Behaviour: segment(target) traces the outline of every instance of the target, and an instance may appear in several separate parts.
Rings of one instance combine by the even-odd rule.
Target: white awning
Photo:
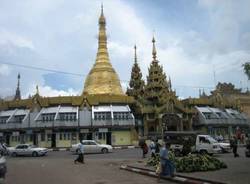
[[[59,113],[77,113],[78,109],[77,107],[69,106],[61,106],[59,110]]]
[[[13,112],[14,114],[16,110],[9,110],[5,111],[0,111],[0,117],[7,117],[13,115]]]
[[[21,115],[27,115],[29,112],[29,110],[25,109],[18,109],[15,113],[14,115],[16,116]]]
[[[114,112],[130,112],[130,108],[126,105],[127,106],[112,106],[113,113]]]
[[[196,109],[200,112],[205,113],[212,113],[212,111],[208,108],[210,107],[197,107],[196,105]]]
[[[95,106],[92,108],[93,112],[111,112],[111,106]]]
[[[46,114],[57,113],[59,107],[47,107],[49,108],[44,108],[41,110],[41,114]]]

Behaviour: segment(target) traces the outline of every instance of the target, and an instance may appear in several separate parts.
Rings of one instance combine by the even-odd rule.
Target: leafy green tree
[[[250,62],[245,62],[247,63],[243,64],[244,72],[247,76],[249,81],[250,79]]]

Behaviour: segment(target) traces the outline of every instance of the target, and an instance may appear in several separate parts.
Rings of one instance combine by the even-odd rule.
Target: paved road
[[[47,156],[34,158],[35,157],[18,157],[16,158],[8,157],[7,162],[8,172],[6,176],[6,184],[74,184],[82,184],[86,183],[95,184],[118,184],[116,183],[125,184],[150,184],[157,183],[155,179],[150,177],[118,169],[122,163],[128,164],[137,162],[138,160],[142,160],[141,155],[141,149],[122,149],[120,150],[114,150],[114,153],[104,154],[89,154],[85,156],[86,164],[80,164],[74,165],[73,160],[78,156],[66,151],[59,151],[49,152]],[[203,172],[199,172],[187,174],[193,176],[221,181],[231,184],[235,184],[239,183],[244,184],[250,184],[250,158],[246,158],[244,155],[244,149],[240,148],[239,150],[240,158],[234,158],[232,153],[226,154],[216,155],[216,157],[226,162],[228,166],[228,169],[224,169],[217,171]],[[163,181],[160,183],[171,183],[168,181]]]
[[[68,184],[118,184],[150,184],[157,183],[156,179],[146,176],[140,175],[119,169],[120,164],[125,163],[132,163],[137,161],[141,159],[141,153],[139,149],[123,149],[121,150],[114,150],[114,153],[104,154],[89,154],[85,156],[86,164],[74,164],[73,161],[76,157],[76,156],[67,151],[49,152],[47,156],[34,158],[35,157],[19,157],[13,158],[11,157],[7,158],[7,162],[8,172],[6,176],[6,184]],[[162,183],[169,183],[171,182],[162,181]]]

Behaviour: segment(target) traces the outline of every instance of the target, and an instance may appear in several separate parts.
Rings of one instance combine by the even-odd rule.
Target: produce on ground
[[[181,157],[176,158],[172,152],[169,152],[169,159],[174,163],[177,172],[189,172],[202,171],[206,171],[217,170],[223,168],[227,168],[227,165],[222,161],[216,158],[205,154],[206,155],[198,154],[188,154],[187,156]],[[147,165],[157,167],[158,163],[159,165],[160,159],[159,154],[157,154],[155,158],[149,158],[147,161]]]

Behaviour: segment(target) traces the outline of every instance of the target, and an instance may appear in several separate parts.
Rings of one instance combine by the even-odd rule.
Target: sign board
[[[89,129],[80,129],[80,133],[89,133]]]
[[[99,128],[99,132],[104,132],[104,133],[108,132],[108,128]]]
[[[19,136],[19,132],[17,131],[13,132],[12,131],[12,136]]]

